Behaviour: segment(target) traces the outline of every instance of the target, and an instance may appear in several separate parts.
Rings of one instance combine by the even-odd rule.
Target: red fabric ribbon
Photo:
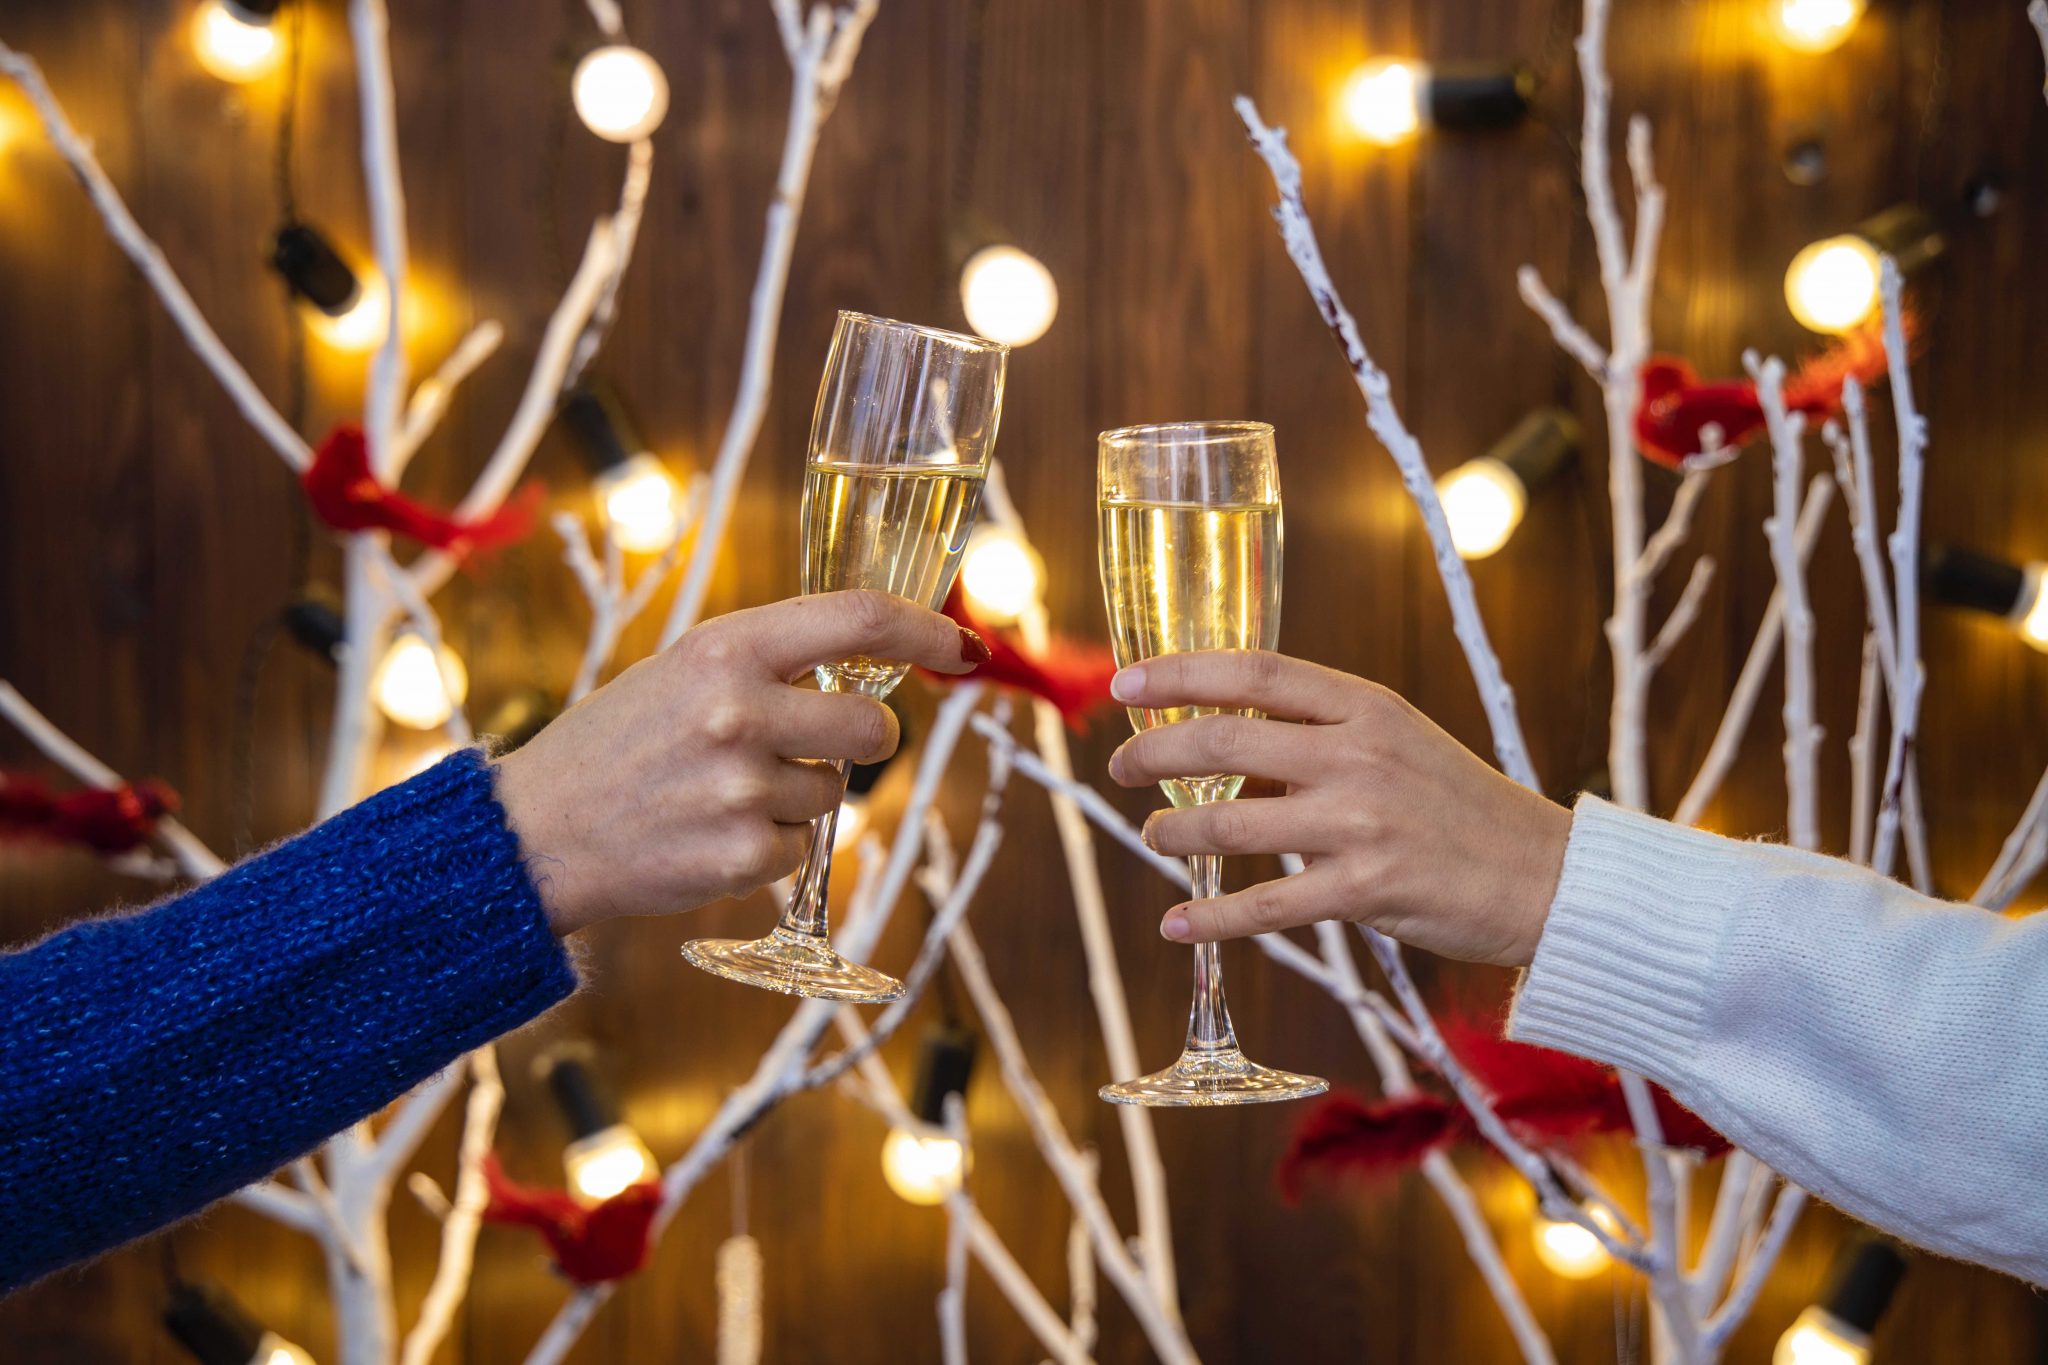
[[[521,539],[532,527],[544,490],[531,482],[491,514],[465,522],[381,484],[372,470],[363,429],[351,422],[336,426],[321,443],[310,466],[301,474],[301,484],[316,515],[328,528],[343,532],[384,530],[430,547],[462,555],[499,547]]]
[[[1731,450],[1743,446],[1764,430],[1764,415],[1755,384],[1749,380],[1702,381],[1690,363],[1676,356],[1652,356],[1642,370],[1642,395],[1633,426],[1638,448],[1651,460],[1674,469],[1702,450],[1706,426],[1719,426],[1721,446]],[[1839,411],[1842,382],[1851,375],[1867,385],[1885,372],[1886,354],[1880,330],[1873,325],[1843,337],[1841,341],[1802,363],[1784,382],[1786,408],[1814,419],[1831,417]]]
[[[163,783],[147,780],[107,789],[85,788],[55,795],[41,779],[25,774],[0,772],[0,836],[82,847],[107,856],[124,854],[144,845],[153,836],[159,819],[179,807],[178,795]]]
[[[1118,669],[1110,649],[1056,636],[1044,651],[1034,653],[1025,648],[1013,630],[995,628],[974,615],[957,583],[942,609],[949,617],[979,634],[991,651],[991,658],[979,666],[971,677],[1020,690],[1055,704],[1071,729],[1082,730],[1091,712],[1110,703],[1109,682]]]
[[[660,1182],[648,1181],[632,1186],[594,1206],[584,1206],[562,1190],[521,1185],[506,1176],[494,1152],[486,1156],[483,1169],[490,1198],[482,1217],[488,1222],[527,1227],[539,1232],[557,1268],[570,1280],[582,1286],[618,1280],[641,1269],[649,1256],[651,1223],[662,1199]]]

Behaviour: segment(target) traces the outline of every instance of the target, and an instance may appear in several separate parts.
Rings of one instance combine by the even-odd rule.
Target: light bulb
[[[1864,0],[1774,0],[1773,15],[1778,36],[1789,48],[1806,53],[1820,53],[1832,50],[1844,42],[1859,20],[1864,10]]]
[[[1862,1365],[1870,1360],[1869,1339],[1816,1305],[1803,1311],[1777,1343],[1772,1365]]]
[[[959,1142],[943,1135],[922,1135],[900,1128],[891,1128],[882,1150],[882,1164],[886,1182],[899,1197],[912,1204],[930,1206],[942,1203],[948,1195],[959,1188],[964,1174],[964,1152]]]
[[[193,39],[196,57],[205,70],[219,79],[237,84],[253,82],[275,70],[283,55],[284,45],[276,31],[268,24],[253,22],[221,0],[204,0],[193,18]]]
[[[433,729],[446,723],[455,710],[467,697],[468,677],[459,657],[444,645],[441,650],[439,667],[428,643],[416,632],[406,631],[395,638],[374,673],[371,691],[381,711],[393,722],[416,729]]]
[[[1346,121],[1357,134],[1378,145],[1394,145],[1417,134],[1423,122],[1423,89],[1427,79],[1427,68],[1422,65],[1382,58],[1362,65],[1347,79],[1339,99]]]
[[[304,1348],[283,1338],[274,1332],[266,1331],[259,1342],[257,1350],[251,1360],[251,1365],[315,1365],[314,1357]]]
[[[1004,527],[985,525],[977,528],[970,538],[960,569],[961,590],[977,616],[994,626],[1014,623],[1041,597],[1045,568],[1039,555],[1021,535]]]
[[[1880,293],[1880,260],[1876,249],[1860,236],[1844,235],[1811,244],[1795,255],[1785,275],[1785,294],[1790,311],[1802,325],[1819,332],[1840,333],[1852,330],[1878,310]]]
[[[337,313],[309,304],[306,309],[310,330],[325,344],[335,350],[358,353],[373,349],[383,343],[389,319],[388,292],[380,276],[374,270],[360,274],[356,292]]]
[[[1504,461],[1483,456],[1456,467],[1437,480],[1437,493],[1444,510],[1454,546],[1461,557],[1468,560],[1486,558],[1503,547],[1521,521],[1527,505],[1527,491],[1521,479]]]
[[[635,47],[614,44],[594,50],[581,59],[572,78],[572,103],[587,128],[603,139],[621,143],[635,142],[651,134],[661,123],[668,107],[669,91],[665,75],[651,56]]]
[[[620,547],[631,553],[650,554],[666,550],[674,541],[681,527],[682,503],[680,488],[658,460],[643,452],[600,474],[594,481],[607,525]]]
[[[868,803],[864,796],[857,794],[849,794],[841,801],[833,835],[833,849],[836,854],[851,846],[856,846],[869,823]]]
[[[2022,639],[2037,650],[2048,652],[2048,564],[2038,562],[2026,565],[2024,583],[2010,618],[2014,623]]]
[[[563,1159],[570,1190],[578,1200],[590,1204],[601,1203],[632,1186],[653,1178],[657,1168],[653,1156],[637,1133],[628,1125],[619,1122],[572,1143],[564,1149]]]
[[[1026,345],[1042,337],[1055,320],[1058,307],[1057,287],[1049,269],[1039,260],[1015,246],[1000,245],[983,248],[970,257],[963,268],[960,287],[964,312],[972,329],[981,336],[1013,345]]]
[[[1612,1261],[1609,1253],[1592,1232],[1572,1221],[1553,1219],[1538,1213],[1533,1230],[1535,1247],[1539,1261],[1555,1274],[1568,1279],[1588,1279],[1606,1270]],[[1618,1227],[1612,1215],[1596,1205],[1589,1210],[1592,1220],[1611,1233]]]

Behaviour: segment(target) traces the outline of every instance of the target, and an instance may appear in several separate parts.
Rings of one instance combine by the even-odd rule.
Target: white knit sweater
[[[1795,1183],[1879,1228],[1930,1249],[2048,1284],[2048,915],[2015,921],[1982,910],[1935,901],[1846,861],[1777,846],[1736,842],[1619,809],[1590,796],[1579,801],[1556,899],[1510,1018],[1509,1036],[1637,1071],[1659,1082],[1725,1135]]]

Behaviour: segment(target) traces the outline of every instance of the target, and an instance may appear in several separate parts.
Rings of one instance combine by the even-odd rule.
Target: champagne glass
[[[1100,434],[1098,471],[1100,565],[1116,659],[1120,667],[1166,653],[1221,649],[1271,649],[1277,642],[1281,593],[1282,516],[1272,427],[1257,422],[1197,422],[1124,428]],[[1256,1066],[1241,1053],[1225,1004],[1218,944],[1195,947],[1194,998],[1184,1051],[1173,1067],[1101,1088],[1101,1098],[1116,1103],[1172,1107],[1255,1103],[1313,1096],[1328,1090],[1326,1080]],[[1161,782],[1175,808],[1231,800],[1244,782],[1241,775],[1215,774]],[[1135,731],[1217,713],[1218,708],[1191,707],[1129,709]],[[1208,855],[1189,858],[1195,898],[1221,895],[1221,858]]]
[[[949,595],[973,523],[997,432],[1009,347],[985,339],[844,311],[840,312],[814,411],[802,506],[802,588],[807,594],[860,588],[886,591],[937,610]],[[863,1004],[897,999],[905,989],[899,980],[835,954],[828,941],[827,896],[837,809],[818,820],[790,899],[773,932],[757,941],[695,939],[681,950],[690,963],[722,977],[788,994]],[[821,690],[887,697],[908,670],[903,662],[859,656],[820,666],[815,672]],[[849,763],[835,762],[843,787]]]

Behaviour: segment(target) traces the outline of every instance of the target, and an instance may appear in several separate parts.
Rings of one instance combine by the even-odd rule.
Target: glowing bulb
[[[960,1143],[942,1135],[922,1135],[900,1128],[892,1128],[885,1141],[882,1152],[882,1164],[886,1182],[899,1197],[912,1204],[930,1206],[942,1203],[949,1194],[960,1187],[964,1175],[965,1155]]]
[[[283,55],[283,43],[270,25],[252,22],[222,0],[205,0],[193,17],[193,39],[196,57],[204,69],[219,79],[238,84],[256,81],[276,68]]]
[[[1040,556],[1020,535],[1004,528],[987,525],[977,528],[969,540],[959,575],[962,591],[977,616],[993,625],[1005,625],[1015,622],[1039,599],[1043,587],[1044,567]]]
[[[1868,1338],[1815,1305],[1804,1310],[1778,1342],[1773,1357],[1773,1365],[1862,1365],[1870,1359]]]
[[[1864,0],[1774,0],[1774,20],[1779,37],[1789,48],[1806,53],[1822,53],[1833,49],[1844,42],[1859,20],[1864,10]]]
[[[389,319],[388,291],[379,276],[372,270],[360,276],[356,292],[337,313],[309,304],[307,311],[310,329],[327,345],[335,350],[358,353],[375,348],[383,342]]]
[[[669,87],[661,68],[647,53],[627,45],[611,45],[591,51],[579,62],[572,80],[572,101],[582,122],[599,137],[619,143],[632,143],[651,134],[661,123],[668,107]]]
[[[1427,78],[1427,69],[1417,64],[1381,59],[1362,65],[1346,82],[1339,100],[1347,122],[1361,136],[1379,145],[1393,145],[1414,136],[1423,124],[1423,87]]]
[[[273,1332],[265,1332],[259,1341],[258,1348],[252,1358],[252,1365],[315,1365],[314,1357],[305,1349]]]
[[[1607,1269],[1611,1261],[1609,1253],[1592,1232],[1574,1222],[1554,1219],[1538,1214],[1534,1227],[1534,1242],[1539,1261],[1555,1274],[1568,1279],[1588,1279]],[[1618,1228],[1614,1218],[1606,1209],[1595,1206],[1589,1210],[1592,1220],[1611,1233]]]
[[[2048,652],[2048,564],[2034,563],[2025,568],[2025,581],[2013,617],[2021,637],[2037,650]]]
[[[594,482],[608,527],[622,549],[632,553],[651,554],[665,550],[673,543],[681,527],[682,503],[680,488],[657,459],[643,452],[602,473]]]
[[[1880,260],[1876,249],[1861,237],[1845,235],[1810,244],[1796,255],[1786,271],[1785,295],[1792,314],[1801,324],[1815,331],[1837,333],[1850,331],[1870,317],[1878,308],[1880,291]]]
[[[438,666],[433,652],[421,635],[407,631],[393,641],[372,677],[372,693],[381,711],[395,723],[417,729],[432,729],[443,725],[466,698],[468,681],[462,662],[452,650],[443,645]]]
[[[1462,558],[1470,560],[1488,557],[1503,547],[1523,518],[1528,496],[1521,479],[1504,462],[1487,456],[1459,465],[1437,480],[1437,491],[1446,516],[1454,546]]]
[[[656,1168],[655,1160],[635,1130],[620,1122],[574,1142],[564,1149],[563,1162],[571,1191],[582,1203],[601,1203],[634,1185],[653,1178]]]
[[[965,314],[971,327],[981,336],[1013,345],[1025,345],[1042,337],[1055,320],[1058,307],[1057,287],[1050,271],[1040,260],[1012,245],[984,247],[969,258],[962,272],[960,288]]]

